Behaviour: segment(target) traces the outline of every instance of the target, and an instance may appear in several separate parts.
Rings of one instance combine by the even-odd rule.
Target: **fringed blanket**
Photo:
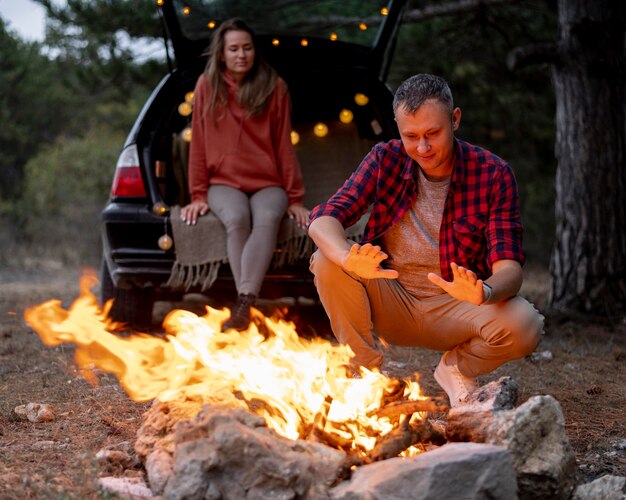
[[[228,261],[226,245],[226,232],[223,225],[216,216],[212,213],[199,217],[196,225],[188,225],[180,219],[180,206],[176,206],[171,209],[170,217],[176,253],[176,260],[166,286],[173,288],[183,288],[188,291],[191,287],[200,286],[202,291],[206,290],[211,287],[217,277],[220,266]],[[271,265],[276,268],[310,256],[315,246],[304,229],[299,228],[292,219],[285,217],[279,230],[276,251]]]

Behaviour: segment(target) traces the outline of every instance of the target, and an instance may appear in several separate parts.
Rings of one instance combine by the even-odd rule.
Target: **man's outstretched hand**
[[[476,274],[472,271],[451,262],[451,267],[453,275],[453,282],[448,282],[435,273],[429,273],[428,278],[432,283],[440,287],[451,296],[461,301],[466,301],[476,305],[481,305],[484,299],[483,280],[477,278]]]
[[[388,258],[388,255],[382,251],[380,246],[375,246],[368,243],[361,245],[355,243],[350,250],[342,260],[342,267],[346,270],[366,279],[374,279],[378,278],[395,279],[398,277],[398,272],[394,270],[382,268],[380,265],[382,261]]]

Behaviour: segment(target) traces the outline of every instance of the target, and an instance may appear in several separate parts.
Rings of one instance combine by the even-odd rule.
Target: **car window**
[[[208,39],[212,31],[223,21],[232,17],[239,17],[245,20],[257,34],[292,35],[329,39],[369,46],[373,45],[380,25],[388,11],[384,0],[251,0],[244,1],[222,0],[175,0],[173,4],[184,36],[192,40]]]

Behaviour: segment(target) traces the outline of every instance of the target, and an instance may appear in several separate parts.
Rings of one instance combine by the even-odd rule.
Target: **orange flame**
[[[207,307],[205,315],[200,317],[190,311],[174,310],[163,321],[164,337],[140,333],[124,338],[111,332],[121,326],[106,317],[112,303],[108,302],[101,311],[91,290],[97,281],[94,271],[86,271],[81,279],[81,293],[68,310],[62,309],[60,300],[51,300],[25,310],[25,319],[48,347],[70,342],[76,345],[75,360],[87,376],[92,367],[114,374],[130,397],[137,402],[157,398],[162,401],[190,398],[206,402],[223,401],[248,409],[264,417],[270,427],[283,436],[292,439],[302,438],[314,424],[321,425],[327,434],[334,436],[357,452],[371,450],[377,439],[391,430],[392,422],[386,417],[377,417],[384,395],[397,387],[397,382],[376,371],[361,369],[361,378],[353,378],[348,367],[353,354],[349,347],[331,343],[319,338],[308,340],[299,337],[293,324],[280,319],[263,317],[259,311],[254,310],[255,315],[262,317],[270,332],[266,339],[253,322],[248,330],[240,333],[219,331],[221,323],[228,315],[228,311]],[[426,399],[416,381],[405,380],[404,399],[411,400]]]

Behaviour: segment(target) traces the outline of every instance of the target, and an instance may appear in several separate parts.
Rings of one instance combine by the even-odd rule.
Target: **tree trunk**
[[[559,0],[559,62],[551,66],[556,98],[556,155],[558,163],[556,178],[556,240],[551,259],[552,286],[548,306],[565,314],[578,313],[616,317],[626,309],[626,176],[625,153],[626,147],[624,53],[624,44],[626,3],[622,0]]]

